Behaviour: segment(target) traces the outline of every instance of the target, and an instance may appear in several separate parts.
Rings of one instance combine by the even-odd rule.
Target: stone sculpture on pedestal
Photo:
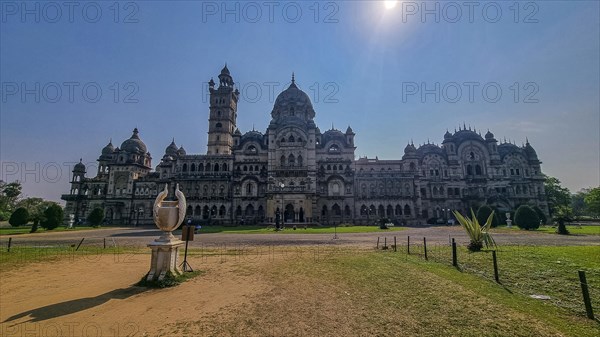
[[[172,235],[172,231],[178,228],[184,220],[186,208],[186,200],[184,195],[179,189],[179,185],[176,185],[175,194],[177,200],[173,201],[165,201],[168,194],[168,184],[165,184],[165,188],[156,198],[153,209],[153,215],[154,221],[158,228],[162,230],[163,234],[153,242],[147,245],[152,249],[151,267],[146,277],[146,281],[163,280],[168,274],[177,275],[182,274],[178,267],[178,249],[185,243]]]

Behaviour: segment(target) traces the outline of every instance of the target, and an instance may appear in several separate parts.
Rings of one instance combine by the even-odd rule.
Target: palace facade
[[[70,192],[62,196],[66,203],[65,215],[84,220],[95,207],[104,208],[107,220],[115,224],[131,225],[152,223],[152,205],[157,194],[168,184],[173,197],[176,183],[187,197],[187,217],[228,224],[251,223],[273,223],[280,212],[287,224],[329,224],[347,222],[358,224],[373,223],[375,219],[386,217],[398,223],[411,224],[424,224],[433,218],[442,222],[450,217],[451,210],[465,211],[486,203],[506,212],[523,203],[535,204],[548,213],[540,162],[534,149],[528,142],[521,147],[505,142],[499,143],[489,130],[484,136],[464,126],[453,133],[446,131],[441,144],[406,145],[401,159],[389,160],[355,158],[355,134],[350,126],[344,132],[332,128],[323,133],[314,122],[315,111],[308,95],[298,88],[293,77],[290,86],[278,95],[271,112],[271,121],[264,133],[254,130],[243,133],[236,126],[239,92],[226,65],[218,77],[219,83],[209,80],[210,95],[207,154],[189,154],[173,140],[166,148],[159,164],[152,170],[152,158],[137,129],[117,148],[111,142],[102,149],[94,177],[86,177],[86,166],[81,162],[74,166]]]

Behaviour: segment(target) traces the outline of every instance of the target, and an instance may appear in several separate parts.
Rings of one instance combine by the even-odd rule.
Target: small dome
[[[447,130],[445,134],[444,135],[444,139],[448,139],[452,137],[452,134]]]
[[[488,130],[486,134],[485,135],[485,139],[494,139],[494,134],[492,133]]]
[[[102,150],[102,155],[108,155],[112,154],[115,150],[115,149],[112,143],[112,139]]]
[[[405,148],[404,151],[405,154],[416,152],[416,149],[414,145],[409,143]]]
[[[120,147],[121,149],[122,150],[127,152],[132,153],[146,154],[147,150],[146,146],[143,141],[142,142],[138,135],[138,130],[139,129],[135,128],[131,137],[122,143]]]
[[[177,153],[180,156],[185,156],[186,154],[186,152],[184,148],[183,147],[182,145],[178,150]]]
[[[538,159],[537,154],[535,150],[530,144],[527,139],[527,141],[526,144],[524,148],[525,152],[529,158],[530,159]]]
[[[76,172],[85,172],[86,170],[86,166],[82,163],[82,159],[80,157],[80,162],[75,165],[73,171]]]
[[[171,143],[165,150],[165,155],[172,156],[173,156],[177,155],[178,149],[178,148],[175,143],[173,138]]]
[[[349,125],[346,131],[346,134],[354,134],[353,130]]]
[[[241,132],[237,127],[234,133],[234,135],[241,136],[242,134]]]
[[[221,71],[221,74],[230,75],[230,72],[227,66],[227,65],[226,63],[224,67]]]

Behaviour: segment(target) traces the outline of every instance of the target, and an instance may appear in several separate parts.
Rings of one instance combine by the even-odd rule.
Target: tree
[[[518,227],[526,230],[535,229],[539,228],[540,220],[536,212],[530,206],[526,205],[520,205],[515,214],[515,222]]]
[[[12,214],[9,220],[9,223],[14,227],[22,226],[23,225],[27,224],[29,217],[29,215],[27,209],[23,208],[17,208]]]
[[[535,205],[532,207],[534,211],[535,211],[538,216],[539,220],[540,220],[541,224],[547,224],[547,218],[546,216],[540,208],[536,205]]]
[[[570,232],[566,229],[565,222],[571,222],[573,219],[573,212],[571,208],[567,206],[561,206],[556,209],[554,216],[554,219],[559,225],[557,229],[557,233],[559,234],[568,235],[569,233]]]
[[[44,218],[40,225],[47,230],[51,230],[57,227],[62,223],[63,219],[63,211],[62,207],[56,204],[51,204],[44,212]]]
[[[488,247],[495,247],[496,245],[494,240],[489,232],[494,215],[493,211],[490,215],[482,227],[472,209],[471,210],[471,219],[464,217],[459,211],[452,211],[458,221],[466,231],[470,238],[470,242],[467,248],[472,252],[480,251],[484,244]]]
[[[96,227],[100,226],[100,225],[104,219],[104,210],[101,208],[96,208],[92,210],[92,212],[88,215],[87,219],[89,223],[90,223],[92,227]]]
[[[40,223],[40,222],[44,220],[44,212],[50,205],[57,204],[53,202],[45,200],[41,198],[30,197],[20,200],[17,204],[18,207],[23,207],[27,209],[29,213],[29,220],[33,222],[31,233],[36,232]]]
[[[587,208],[590,213],[595,216],[600,216],[600,187],[596,187],[596,188],[591,189],[587,195],[584,200]]]
[[[556,208],[560,206],[569,206],[571,203],[571,195],[570,191],[566,188],[561,186],[560,180],[554,177],[546,176],[545,177],[544,186],[548,202],[551,216],[555,212]]]
[[[16,181],[11,183],[7,183],[1,180],[0,181],[0,213],[4,214],[12,212],[15,208],[15,204],[21,193],[22,187],[20,182]]]
[[[572,195],[571,207],[573,211],[573,215],[575,216],[579,216],[588,215],[588,213],[587,206],[585,202],[585,198],[589,193],[592,190],[589,188],[583,188],[578,192]]]

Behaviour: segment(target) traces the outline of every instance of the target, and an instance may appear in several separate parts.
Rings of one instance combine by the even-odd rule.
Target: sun
[[[385,8],[388,9],[392,9],[397,6],[398,1],[391,1],[385,0],[387,1],[384,1]]]

